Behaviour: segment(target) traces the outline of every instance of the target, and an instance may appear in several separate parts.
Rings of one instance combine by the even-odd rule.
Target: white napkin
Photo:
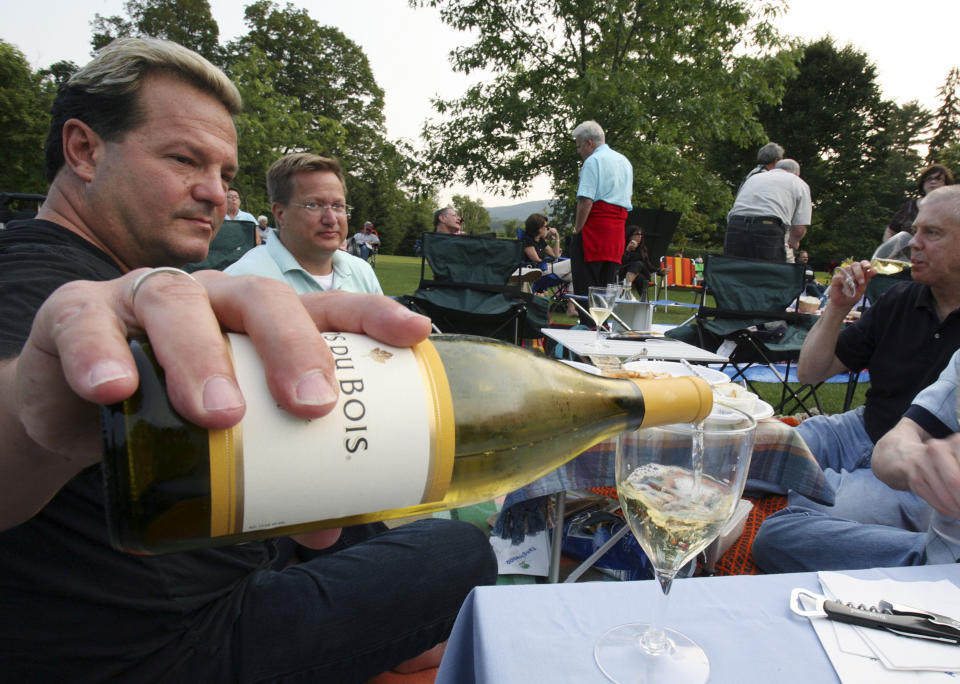
[[[814,625],[836,668],[836,661],[827,646],[818,623],[826,623],[832,626],[835,635],[832,640],[841,658],[855,658],[861,665],[875,658],[889,672],[928,671],[931,677],[923,677],[922,681],[935,678],[955,682],[954,678],[943,673],[960,671],[960,647],[918,639],[898,636],[884,631],[850,625],[822,619],[813,619]],[[825,596],[856,605],[876,606],[881,599],[951,616],[960,615],[960,589],[946,579],[936,582],[906,582],[890,580],[860,580],[841,573],[819,572],[818,576]],[[884,668],[870,668],[871,676]],[[898,676],[896,681],[907,681]]]

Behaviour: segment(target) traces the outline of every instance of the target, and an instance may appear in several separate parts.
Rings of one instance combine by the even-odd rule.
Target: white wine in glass
[[[879,274],[888,275],[893,275],[911,267],[911,260],[909,243],[913,236],[907,231],[901,231],[890,238],[877,247],[870,260],[871,267]],[[845,268],[839,267],[833,273],[843,275],[843,291],[849,298],[856,295],[856,285],[853,277]]]
[[[594,658],[604,675],[613,682],[649,681],[677,683],[707,682],[710,662],[702,649],[687,636],[661,625],[668,595],[677,572],[713,541],[735,510],[744,487],[756,431],[755,419],[735,409],[715,405],[714,410],[701,425],[677,424],[625,433],[617,440],[617,492],[627,521],[654,569],[662,591],[652,622],[617,626],[605,633],[595,645]]]
[[[603,349],[607,347],[602,335],[602,325],[612,313],[619,290],[619,286],[615,284],[603,286],[593,286],[588,288],[588,305],[590,314],[596,325],[596,341],[590,344],[591,349]]]

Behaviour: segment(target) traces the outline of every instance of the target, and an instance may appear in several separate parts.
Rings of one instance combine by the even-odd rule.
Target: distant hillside
[[[532,213],[539,213],[548,214],[549,205],[550,199],[544,199],[497,207],[485,207],[490,215],[492,229],[498,232],[502,231],[504,222],[512,219],[516,219],[522,222]]]

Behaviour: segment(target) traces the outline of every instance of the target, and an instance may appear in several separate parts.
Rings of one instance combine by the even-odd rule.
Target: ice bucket
[[[614,313],[622,319],[633,331],[649,331],[652,325],[653,309],[653,304],[649,302],[631,301],[618,301],[614,308]],[[615,319],[611,319],[613,328],[617,332],[623,331],[623,327]]]

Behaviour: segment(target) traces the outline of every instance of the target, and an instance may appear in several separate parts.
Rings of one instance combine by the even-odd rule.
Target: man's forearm
[[[798,379],[803,383],[815,384],[847,369],[836,355],[835,350],[846,312],[838,310],[828,304],[820,318],[809,332],[803,344],[797,366]]]
[[[808,227],[804,225],[794,225],[789,227],[788,236],[788,244],[793,249],[797,249],[802,238],[804,237]]]
[[[919,458],[923,458],[925,440],[930,437],[916,422],[904,417],[876,443],[871,460],[871,467],[877,478],[893,489],[902,490],[910,490],[909,466]]]
[[[574,233],[579,233],[585,224],[594,203],[592,199],[582,197],[578,197],[576,207]]]

